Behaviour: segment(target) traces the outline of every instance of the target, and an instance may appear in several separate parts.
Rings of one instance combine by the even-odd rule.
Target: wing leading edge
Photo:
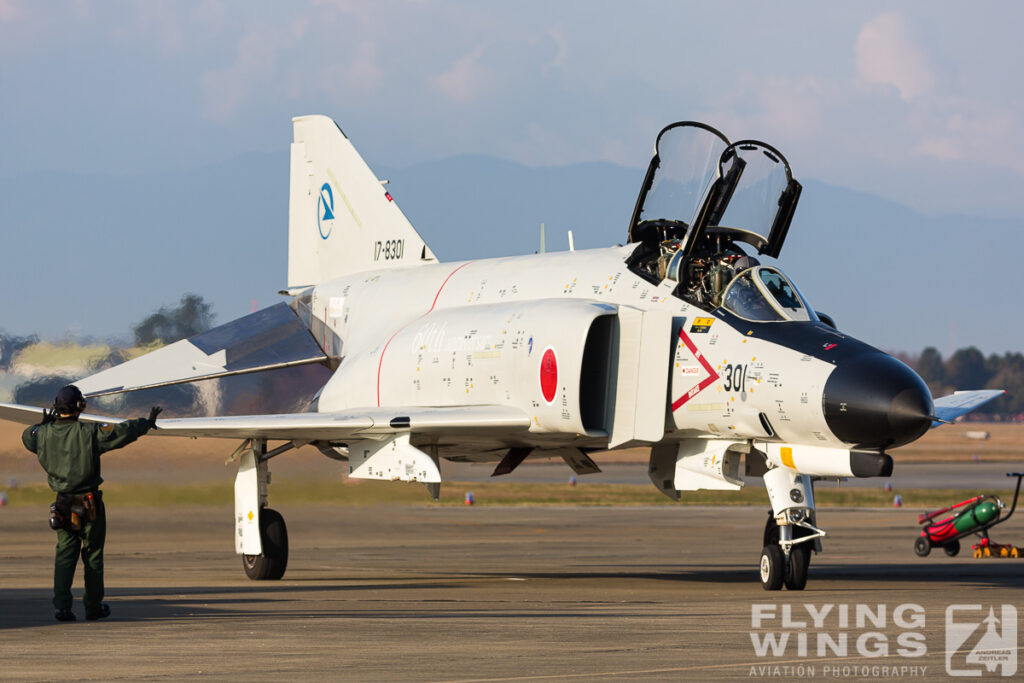
[[[1005,390],[974,390],[970,391],[957,391],[953,394],[934,399],[934,416],[938,419],[932,423],[933,428],[946,422],[950,422],[957,418],[974,410],[984,404],[1006,393]]]
[[[16,404],[0,403],[0,419],[27,425],[38,424],[42,419],[42,408],[38,407]],[[98,423],[120,423],[122,419],[84,413],[79,416],[80,421]]]
[[[204,437],[240,439],[254,438],[308,442],[352,439],[385,439],[392,435],[406,433],[461,433],[479,430],[525,432],[530,426],[530,417],[518,409],[501,406],[470,406],[430,408],[368,408],[335,413],[309,413],[160,419],[155,434],[161,436]],[[41,420],[41,409],[24,405],[0,403],[0,419],[34,425]],[[79,418],[84,421],[118,423],[121,419],[84,414]]]

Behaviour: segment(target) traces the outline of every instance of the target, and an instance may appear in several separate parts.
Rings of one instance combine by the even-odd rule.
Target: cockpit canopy
[[[794,284],[778,269],[767,266],[756,266],[742,272],[734,278],[724,291],[721,307],[746,320],[757,322],[809,321],[817,321],[818,317]]]
[[[695,122],[680,122],[668,126],[659,133],[652,158],[634,212],[629,231],[629,242],[678,239],[687,258],[705,235],[718,236],[725,235],[733,241],[750,244],[760,253],[778,257],[802,188],[792,176],[788,162],[777,150],[763,142],[745,140],[731,144],[723,134],[707,125]]]
[[[723,134],[707,125],[694,122],[678,122],[661,130],[630,224],[629,242],[639,244],[627,263],[632,270],[653,283],[676,280],[675,295],[708,310],[724,305],[725,292],[736,279],[733,304],[750,320],[816,320],[797,293],[788,298],[786,291],[796,292],[787,278],[775,269],[756,270],[744,279],[737,277],[746,270],[761,264],[741,244],[775,259],[780,253],[802,189],[793,177],[788,162],[777,150],[763,142],[744,140],[732,144]],[[761,307],[743,302],[760,292]]]
[[[667,127],[660,132],[655,145],[655,155],[649,167],[647,176],[636,207],[631,229],[630,242],[643,238],[633,234],[633,228],[640,224],[655,221],[671,221],[679,223],[683,232],[693,225],[718,174],[721,156],[729,146],[728,140],[717,130],[698,122],[680,122]],[[685,234],[674,234],[676,238],[682,239]]]

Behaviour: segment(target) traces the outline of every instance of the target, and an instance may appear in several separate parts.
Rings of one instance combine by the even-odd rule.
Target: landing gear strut
[[[785,468],[774,468],[765,473],[764,480],[772,505],[772,512],[766,524],[763,547],[759,567],[761,582],[764,589],[772,591],[780,590],[784,584],[788,590],[803,590],[806,585],[812,549],[818,550],[819,538],[827,534],[815,526],[813,488],[810,477]]]
[[[235,539],[236,553],[242,555],[242,564],[247,576],[254,580],[276,580],[282,578],[287,567],[288,553],[287,529],[283,518],[278,512],[267,507],[268,490],[270,479],[268,459],[295,447],[291,442],[268,452],[264,439],[255,439],[243,443],[236,451],[233,457],[239,457],[239,467],[235,482],[235,518],[236,534]]]

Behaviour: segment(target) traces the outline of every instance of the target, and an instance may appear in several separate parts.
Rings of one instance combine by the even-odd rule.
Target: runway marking
[[[911,515],[886,515],[884,516],[865,516],[846,520],[832,524],[828,524],[829,527],[853,527],[882,522],[891,522],[905,524]],[[829,508],[817,508],[820,510]]]
[[[763,666],[805,665],[815,663],[848,663],[858,660],[871,660],[877,663],[878,658],[860,655],[852,655],[844,657],[803,658],[782,660],[767,657],[747,662],[647,669],[595,671],[580,673],[557,674],[464,679],[447,679],[431,682],[435,683],[493,683],[501,681],[563,680],[576,679],[586,679],[601,676],[631,676],[653,674],[702,671]]]

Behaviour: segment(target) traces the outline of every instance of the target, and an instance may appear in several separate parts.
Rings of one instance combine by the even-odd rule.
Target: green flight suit
[[[128,445],[149,431],[151,424],[148,419],[142,418],[114,424],[83,423],[74,418],[62,418],[53,422],[31,426],[23,432],[22,439],[26,448],[37,455],[41,465],[47,473],[49,487],[57,493],[80,494],[97,490],[102,481],[100,474],[100,454]],[[85,591],[83,597],[87,618],[99,615],[104,594],[103,567],[103,549],[106,531],[105,507],[102,502],[102,494],[98,493],[99,502],[96,519],[85,523],[79,531],[58,529],[55,559],[53,605],[57,610],[70,609],[73,602],[71,589],[79,552],[82,556],[85,578]]]

